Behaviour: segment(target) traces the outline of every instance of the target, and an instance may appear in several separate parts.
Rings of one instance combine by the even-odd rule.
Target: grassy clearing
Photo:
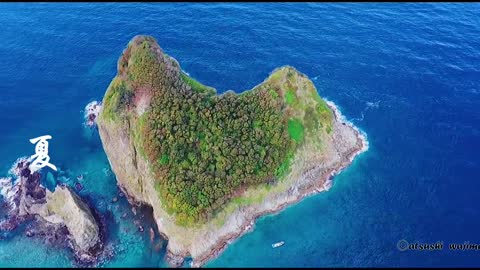
[[[288,132],[291,138],[298,144],[302,142],[304,137],[304,127],[301,121],[297,119],[293,118],[292,118],[288,120]]]
[[[288,105],[292,105],[297,102],[297,99],[293,90],[292,89],[288,89],[285,94],[285,101]]]

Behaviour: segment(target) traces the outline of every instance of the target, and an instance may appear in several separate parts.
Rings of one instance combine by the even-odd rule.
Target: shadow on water
[[[88,190],[83,190],[79,192],[81,196],[89,205],[97,220],[101,226],[102,238],[105,250],[100,255],[98,266],[106,266],[122,257],[124,251],[128,253],[127,249],[132,249],[139,248],[143,250],[142,255],[141,265],[134,265],[140,267],[146,267],[160,264],[165,256],[167,241],[160,234],[153,215],[153,208],[147,205],[143,205],[136,206],[129,203],[125,195],[119,187],[115,185],[117,190],[116,194],[113,198],[109,198],[108,195],[102,196],[88,192]],[[117,181],[112,174],[112,180]],[[132,243],[136,247],[131,247]]]
[[[153,208],[148,205],[141,205],[138,210],[139,214],[142,218],[142,224],[145,224],[145,228],[144,239],[148,241],[149,253],[150,258],[153,259],[154,257],[164,259],[166,252],[166,246],[168,242],[159,232],[157,225],[154,218],[153,212]]]

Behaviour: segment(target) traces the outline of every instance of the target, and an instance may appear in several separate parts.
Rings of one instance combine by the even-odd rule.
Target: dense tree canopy
[[[228,92],[217,96],[214,89],[203,85],[183,73],[175,60],[163,54],[152,38],[146,37],[135,44],[130,44],[119,61],[118,65],[119,73],[110,86],[111,90],[107,94],[104,112],[109,114],[112,119],[126,107],[133,103],[138,94],[146,91],[152,95],[151,104],[148,110],[136,122],[136,142],[141,149],[144,156],[150,163],[157,182],[156,187],[168,212],[176,215],[178,223],[186,225],[206,220],[230,198],[239,188],[267,182],[280,177],[288,171],[288,165],[296,146],[302,143],[304,132],[302,121],[287,118],[283,112],[286,105],[295,102],[295,95],[289,92],[285,99],[279,96],[276,90],[262,87],[239,94]],[[309,126],[313,125],[312,112],[309,112]]]

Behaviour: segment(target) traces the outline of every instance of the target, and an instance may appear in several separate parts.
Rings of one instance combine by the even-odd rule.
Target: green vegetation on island
[[[268,185],[280,180],[287,174],[296,151],[309,138],[331,132],[333,117],[332,112],[318,94],[313,84],[298,86],[296,80],[297,76],[304,76],[289,66],[274,71],[267,80],[253,89],[237,94],[230,91],[217,96],[215,89],[204,85],[182,72],[177,62],[163,53],[152,37],[142,36],[131,41],[117,64],[119,72],[110,85],[104,99],[104,107],[101,117],[107,121],[118,123],[126,121],[132,124],[134,142],[141,155],[149,162],[151,171],[156,181],[155,186],[166,211],[175,216],[178,224],[187,226],[208,220],[229,201],[243,201],[238,198],[239,190],[262,184]],[[146,96],[150,103],[141,113],[134,113]]]

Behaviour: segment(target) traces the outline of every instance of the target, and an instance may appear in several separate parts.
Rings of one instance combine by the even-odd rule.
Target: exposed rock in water
[[[28,237],[32,237],[34,235],[33,231],[29,230],[26,231],[26,236]]]
[[[75,188],[79,191],[81,191],[83,189],[83,185],[82,184],[77,182],[75,185]]]
[[[169,265],[173,267],[180,267],[184,264],[185,258],[184,260],[184,256],[175,254],[171,253],[173,252],[167,251],[166,256],[166,261],[168,261]]]
[[[150,238],[150,242],[153,242],[155,237],[155,235],[154,231],[152,227],[149,228]]]
[[[39,216],[35,216],[34,222],[30,224],[26,231],[27,237],[37,237],[41,239],[49,245],[53,245],[57,247],[64,248],[68,248],[71,244],[70,235],[68,230],[65,225],[61,223],[57,224],[50,223],[45,221],[44,219]]]
[[[86,261],[91,262],[102,245],[100,237],[100,229],[91,211],[86,203],[68,187],[64,186],[57,186],[52,193],[40,184],[41,175],[38,171],[31,174],[28,168],[29,162],[25,159],[18,162],[13,172],[20,179],[15,185],[16,189],[11,188],[8,190],[19,190],[10,195],[9,214],[7,220],[0,223],[0,230],[8,231],[14,229],[20,224],[28,219],[36,219],[35,226],[26,231],[27,237],[38,236],[43,236],[47,242],[66,242],[71,239],[71,244],[77,256],[82,261]]]
[[[40,216],[50,223],[64,223],[72,236],[77,247],[83,253],[89,253],[89,250],[95,247],[100,240],[99,233],[100,233],[99,228],[89,208],[69,187],[58,186],[53,193],[47,190],[45,207],[39,213]]]
[[[96,120],[100,112],[102,106],[100,102],[96,101],[91,101],[93,102],[88,103],[85,108],[85,117],[84,115],[85,121],[85,125],[88,127],[92,128],[96,126]]]

